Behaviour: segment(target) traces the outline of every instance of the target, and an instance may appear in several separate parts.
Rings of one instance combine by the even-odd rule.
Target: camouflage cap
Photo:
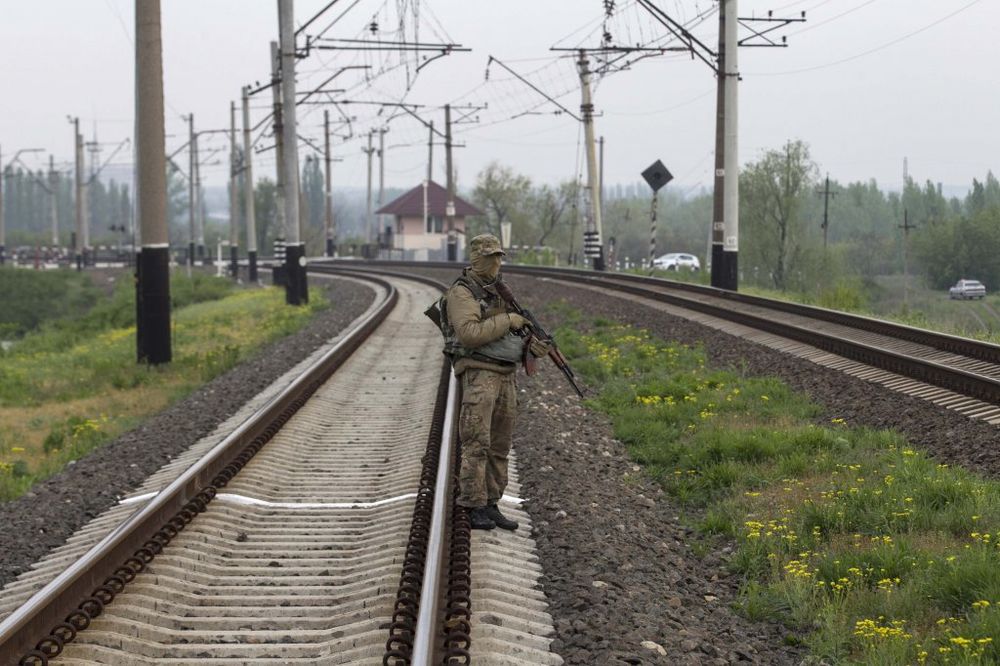
[[[502,249],[500,242],[493,234],[481,234],[471,239],[470,244],[470,260],[480,256],[498,255],[507,255]]]

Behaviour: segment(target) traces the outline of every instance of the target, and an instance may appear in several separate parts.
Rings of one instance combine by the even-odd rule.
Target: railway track
[[[514,535],[471,536],[462,513],[452,507],[456,455],[452,448],[456,383],[440,354],[439,334],[431,326],[414,326],[441,288],[431,282],[367,277],[380,283],[381,296],[350,332],[290,373],[222,427],[220,436],[202,441],[3,590],[0,604],[0,654],[5,664],[562,663],[549,653],[547,636],[553,633],[537,580],[540,569],[516,495],[504,499],[526,528]]]
[[[629,274],[522,266],[504,266],[505,273],[551,280],[643,303],[756,342],[932,402],[973,418],[1000,425],[1000,346],[877,319],[798,304],[725,291],[703,286]],[[373,267],[398,270],[405,262],[350,262],[358,268]],[[425,268],[457,272],[457,264],[430,261]]]

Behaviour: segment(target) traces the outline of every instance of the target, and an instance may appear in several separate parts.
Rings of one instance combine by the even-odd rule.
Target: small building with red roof
[[[394,216],[393,232],[393,250],[401,251],[405,259],[421,261],[442,261],[447,259],[447,247],[446,208],[448,197],[447,189],[433,181],[425,181],[376,211],[377,215]],[[485,214],[480,209],[456,195],[454,199],[454,228],[460,237],[458,241],[459,260],[463,258],[465,241],[460,238],[465,235],[467,217]]]

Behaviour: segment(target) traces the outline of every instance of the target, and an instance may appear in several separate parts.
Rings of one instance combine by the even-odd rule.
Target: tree
[[[572,224],[573,207],[576,203],[579,195],[579,189],[576,181],[565,181],[555,188],[545,185],[537,189],[532,197],[532,214],[538,221],[538,235],[534,245],[543,246],[552,238],[563,236],[564,229]]]
[[[789,141],[782,150],[767,151],[761,159],[747,165],[740,177],[741,215],[746,251],[752,266],[754,261],[770,272],[773,285],[780,290],[787,288],[790,271],[797,269],[797,262],[802,256],[808,236],[802,209],[813,195],[813,187],[817,180],[818,168],[810,159],[808,146],[802,141]]]
[[[277,213],[276,202],[276,186],[274,181],[268,178],[263,178],[257,182],[254,190],[255,212],[255,221],[257,233],[258,251],[266,255],[270,253],[270,248],[275,236],[275,230]]]
[[[324,206],[325,188],[324,175],[321,168],[319,159],[307,154],[302,173],[302,186],[303,198],[307,213],[306,224],[307,229],[312,228],[322,228],[324,219]]]
[[[522,239],[534,234],[529,234],[530,219],[527,213],[532,184],[528,177],[515,173],[508,167],[501,166],[493,161],[477,177],[477,181],[473,193],[473,201],[486,212],[485,231],[501,237],[501,224],[508,221],[512,223],[512,236]]]

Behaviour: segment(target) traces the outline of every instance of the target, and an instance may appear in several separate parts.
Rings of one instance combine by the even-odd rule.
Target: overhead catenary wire
[[[791,75],[815,71],[851,62],[886,49],[929,30],[979,4],[983,0],[972,0],[956,10],[918,29],[903,35],[890,41],[862,52],[824,64],[790,70],[775,72],[741,72],[741,75],[749,76],[764,77]]]

